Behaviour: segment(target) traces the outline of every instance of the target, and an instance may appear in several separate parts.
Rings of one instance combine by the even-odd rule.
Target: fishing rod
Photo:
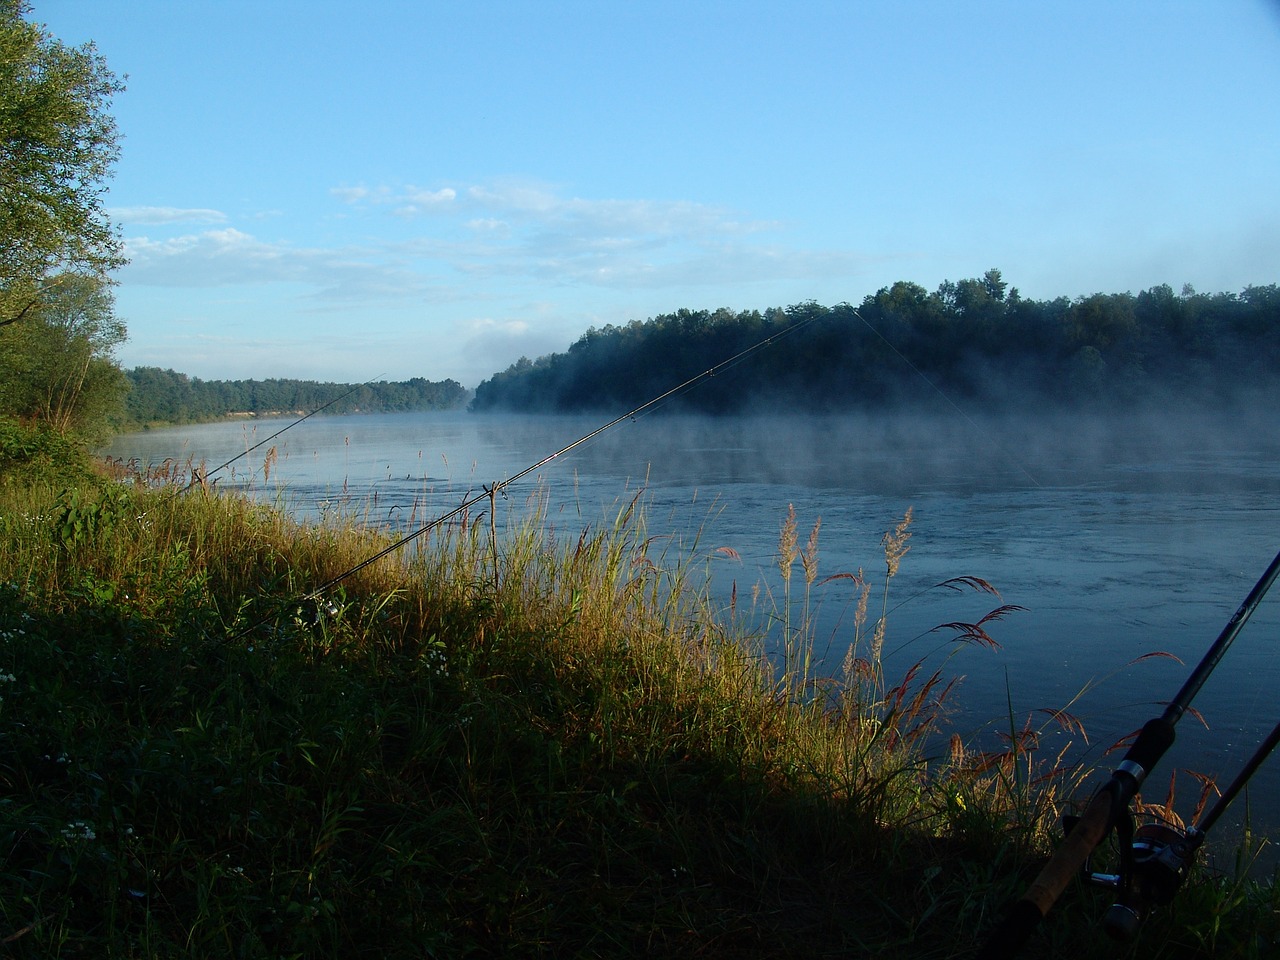
[[[406,534],[389,545],[326,581],[298,599],[304,603],[316,603],[331,589],[357,573],[464,513],[483,500],[493,501],[499,492],[621,423],[634,419],[682,393],[692,389],[702,382],[736,365],[751,355],[817,321],[819,317],[811,316],[764,338],[609,421],[524,468],[506,479],[484,487],[481,493],[468,496],[456,507]],[[271,618],[264,618],[234,635],[231,640],[239,640],[263,625]]]
[[[672,398],[693,389],[700,383],[738,364],[746,358],[818,320],[818,316],[811,316],[754,343],[715,365],[711,366],[668,390],[594,429],[503,480],[483,488],[483,492],[468,496],[456,507],[403,536],[391,544],[327,580],[297,600],[302,603],[317,604],[329,590],[368,567],[466,512],[482,500],[494,500],[500,492],[520,480],[625,421],[633,420]],[[230,637],[230,641],[240,640],[270,621],[271,617],[265,617]]]
[[[186,492],[199,483],[202,487],[208,479],[287,431],[343,400],[378,380],[375,378],[354,386],[346,392],[313,410],[228,460],[211,471],[203,471],[193,476],[182,492]]]
[[[1073,878],[1083,872],[1089,880],[1117,889],[1119,895],[1103,920],[1104,929],[1116,939],[1131,939],[1153,904],[1168,903],[1185,877],[1189,864],[1210,828],[1280,739],[1280,724],[1273,730],[1207,817],[1184,834],[1163,825],[1146,825],[1135,830],[1129,807],[1144,780],[1175,741],[1175,726],[1280,573],[1279,552],[1160,717],[1149,719],[1107,783],[1095,793],[1084,813],[1079,818],[1064,818],[1066,838],[1020,899],[1015,901],[979,953],[978,960],[1007,960],[1015,956]],[[1120,874],[1089,874],[1089,855],[1115,829],[1120,845]]]
[[[163,494],[160,502],[165,502],[170,497],[182,496],[197,486],[206,487],[210,478],[259,448],[277,438],[287,431],[352,395],[359,390],[376,382],[377,378],[353,386],[351,389],[309,412],[210,471],[192,467],[192,478],[182,487],[170,487]]]
[[[742,361],[748,356],[817,321],[822,317],[812,315],[757,342],[585,435],[510,477],[465,500],[454,509],[419,528],[348,570],[326,582],[300,599],[307,602],[315,602],[325,592],[359,571],[387,556],[463,513],[484,499],[492,499],[496,493],[618,424],[634,418],[678,394],[689,390],[701,382]],[[944,392],[925,375],[855,309],[851,308],[853,314],[912,368],[930,387],[941,395],[973,426],[978,427]],[[1034,477],[1019,464],[1020,469],[1038,486]]]

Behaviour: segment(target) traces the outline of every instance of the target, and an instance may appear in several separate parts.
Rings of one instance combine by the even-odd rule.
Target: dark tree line
[[[468,392],[455,380],[432,382],[419,377],[401,382],[383,381],[357,385],[286,379],[248,380],[203,380],[162,368],[139,367],[126,372],[132,389],[126,401],[128,420],[137,425],[163,423],[174,424],[209,421],[237,414],[267,415],[311,412],[338,399],[324,413],[419,411],[457,407],[465,402]]]
[[[477,386],[471,409],[553,411],[627,408],[647,401],[771,336],[779,339],[671,400],[677,408],[716,413],[778,408],[831,412],[936,398],[932,385],[948,396],[994,403],[1064,404],[1130,402],[1176,398],[1210,402],[1250,387],[1274,387],[1280,366],[1280,287],[1252,285],[1239,294],[1199,294],[1187,286],[1178,295],[1166,284],[1138,293],[1104,294],[1040,301],[1025,299],[993,269],[981,278],[942,283],[933,293],[914,283],[899,282],[866,297],[856,308],[846,302],[829,307],[810,302],[762,311],[686,310],[587,332],[564,353],[521,360]]]

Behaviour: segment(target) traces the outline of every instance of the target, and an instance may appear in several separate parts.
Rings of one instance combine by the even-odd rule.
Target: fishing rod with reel
[[[1207,833],[1280,740],[1280,723],[1275,727],[1207,815],[1184,833],[1158,823],[1135,828],[1130,805],[1147,776],[1175,741],[1175,726],[1280,573],[1280,557],[1278,553],[1161,716],[1148,721],[1106,784],[1096,792],[1082,816],[1064,819],[1066,838],[1023,895],[1011,907],[978,954],[979,960],[1007,960],[1017,953],[1075,876],[1083,875],[1088,881],[1117,890],[1117,898],[1103,920],[1104,929],[1117,940],[1131,939],[1153,907],[1172,901]],[[1118,874],[1093,873],[1089,868],[1090,855],[1114,829],[1120,846],[1120,870]]]
[[[1208,832],[1280,741],[1280,724],[1278,722],[1210,810],[1187,830],[1181,831],[1164,824],[1152,823],[1133,828],[1131,817],[1126,828],[1132,839],[1120,847],[1121,864],[1119,873],[1101,873],[1090,870],[1087,860],[1083,869],[1086,880],[1094,885],[1115,890],[1118,896],[1102,919],[1103,928],[1115,939],[1125,941],[1132,939],[1153,908],[1170,903],[1187,875],[1197,852],[1206,840]],[[1069,833],[1077,818],[1064,816],[1064,829]]]

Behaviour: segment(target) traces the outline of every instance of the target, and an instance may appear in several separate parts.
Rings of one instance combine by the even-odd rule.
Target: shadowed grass
[[[909,519],[887,536],[883,614],[871,622],[865,576],[827,578],[853,591],[857,610],[843,680],[813,677],[805,649],[817,589],[817,523],[801,558],[806,592],[777,613],[790,652],[778,671],[762,655],[766,639],[726,624],[707,597],[705,569],[655,552],[640,499],[621,504],[613,520],[572,534],[554,533],[534,509],[495,542],[488,520],[467,517],[353,576],[317,604],[296,599],[385,546],[385,535],[358,525],[305,526],[239,497],[155,490],[33,473],[0,481],[0,939],[9,955],[26,957],[957,956],[970,949],[1038,866],[1059,784],[1036,767],[1032,738],[1013,738],[1008,765],[958,747],[950,758],[925,754],[948,683],[924,669],[892,682],[880,670],[889,583],[906,551]],[[1175,911],[1155,918],[1140,943],[1142,956],[1263,955],[1277,934],[1272,888],[1198,874]],[[1061,906],[1027,956],[1116,956],[1093,923],[1105,903],[1081,890]]]

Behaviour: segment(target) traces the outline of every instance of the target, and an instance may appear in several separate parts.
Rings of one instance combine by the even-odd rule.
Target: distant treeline
[[[786,404],[788,409],[834,411],[944,397],[984,400],[992,404],[1120,402],[1178,397],[1209,402],[1248,387],[1275,387],[1280,366],[1280,287],[1250,286],[1240,294],[1199,294],[1187,286],[1178,295],[1166,284],[1140,293],[1100,294],[1043,301],[1024,299],[993,268],[981,278],[944,283],[933,293],[914,283],[899,282],[865,298],[857,307],[844,303],[829,307],[810,302],[762,311],[688,310],[587,332],[564,353],[522,360],[476,387],[472,410],[618,410],[641,404],[773,335],[787,334],[672,401],[682,409],[725,414]]]
[[[468,391],[453,379],[435,383],[418,377],[402,382],[379,382],[357,385],[285,379],[249,380],[203,380],[170,370],[153,367],[138,367],[126,372],[131,388],[126,401],[127,420],[138,425],[162,423],[176,424],[211,421],[238,414],[255,416],[311,412],[349,393],[324,411],[328,413],[415,411],[458,407],[466,401]]]

